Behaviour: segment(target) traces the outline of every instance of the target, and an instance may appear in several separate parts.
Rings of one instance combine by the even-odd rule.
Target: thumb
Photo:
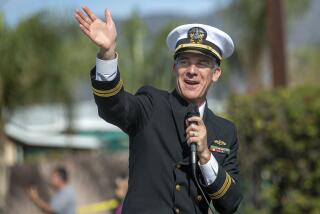
[[[106,23],[110,23],[114,20],[112,20],[112,16],[110,11],[111,10],[107,9],[105,11],[105,17]]]

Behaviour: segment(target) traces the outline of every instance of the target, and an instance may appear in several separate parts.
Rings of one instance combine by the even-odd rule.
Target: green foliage
[[[285,12],[287,16],[289,19],[294,18],[300,18],[301,15],[310,7],[311,3],[311,1],[309,0],[302,0],[304,1],[298,0],[284,0],[284,6]]]
[[[302,48],[293,50],[290,53],[289,58],[290,78],[292,85],[311,84],[315,85],[319,84],[319,64],[320,50],[319,48],[316,44],[315,46],[307,48],[307,47]]]
[[[320,99],[319,95],[320,91],[319,87],[306,86],[295,88],[261,92],[253,96],[235,96],[230,99],[228,110],[230,117],[236,124],[239,128],[238,132],[240,141],[239,158],[241,165],[242,176],[245,199],[242,208],[246,213],[319,213],[320,209],[320,182],[320,151],[319,147],[320,137]]]
[[[12,110],[17,106],[25,105],[42,102],[61,102],[71,106],[73,99],[73,88],[79,80],[80,75],[88,74],[88,71],[93,64],[94,57],[97,51],[95,47],[90,44],[92,43],[82,36],[77,26],[73,23],[69,23],[57,17],[51,17],[45,12],[41,12],[30,17],[19,23],[16,27],[12,28],[3,27],[1,31],[1,43],[0,48],[1,56],[0,60],[1,78],[0,89],[2,96],[0,96],[1,106],[5,106],[7,110]]]
[[[56,32],[52,29],[46,26],[41,20],[44,15],[39,14],[19,24],[16,29],[6,31],[4,37],[3,50],[4,56],[1,60],[1,77],[3,78],[4,82],[3,88],[5,93],[4,96],[4,102],[9,108],[13,105],[29,101],[34,92],[38,97],[41,91],[32,89],[39,89],[48,77],[53,73],[53,69],[51,66],[50,60],[54,58],[57,48],[56,44],[59,44],[59,38]]]
[[[224,10],[224,18],[232,28],[233,35],[231,35],[235,42],[236,46],[235,53],[233,57],[234,63],[233,67],[236,67],[245,74],[247,83],[246,87],[246,91],[251,92],[261,87],[262,83],[260,76],[261,64],[262,56],[266,46],[266,1],[242,0],[234,0],[229,4],[231,5]]]
[[[261,72],[263,64],[263,57],[269,52],[266,52],[268,46],[267,35],[267,6],[268,0],[254,1],[256,0],[232,0],[229,6],[224,11],[224,17],[226,22],[233,28],[231,32],[233,33],[232,37],[235,41],[236,47],[234,57],[233,55],[234,60],[238,61],[240,65],[232,65],[235,67],[237,66],[240,71],[244,72],[246,76],[247,86],[247,91],[252,92],[264,86],[261,76]],[[290,20],[300,18],[308,8],[311,5],[310,0],[286,0],[282,2],[284,12],[283,17],[285,25],[285,29],[289,28]]]
[[[121,71],[121,74],[125,82],[125,86],[128,91],[134,92],[143,85],[149,84],[159,88],[167,89],[173,87],[174,83],[173,80],[174,80],[171,68],[173,61],[172,53],[169,53],[165,42],[168,34],[173,28],[177,26],[179,22],[173,21],[164,26],[164,27],[153,33],[149,32],[146,25],[138,14],[134,13],[129,19],[120,23],[120,30],[118,33],[118,40],[117,44],[119,55],[119,67]]]

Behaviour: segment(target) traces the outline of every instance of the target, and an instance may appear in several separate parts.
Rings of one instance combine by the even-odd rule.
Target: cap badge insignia
[[[206,37],[207,36],[207,32],[202,28],[198,27],[195,27],[191,28],[188,32],[188,38],[189,38],[191,43],[203,43],[203,41]]]

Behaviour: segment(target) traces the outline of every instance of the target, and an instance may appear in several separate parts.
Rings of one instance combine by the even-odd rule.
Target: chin
[[[190,102],[194,102],[198,100],[202,97],[201,94],[201,89],[198,84],[198,86],[189,86],[184,84],[180,82],[177,82],[177,88],[179,92],[179,93],[186,101]]]
[[[189,101],[190,102],[198,100],[200,97],[201,96],[197,93],[191,92],[184,92],[186,93],[182,93],[185,99]]]

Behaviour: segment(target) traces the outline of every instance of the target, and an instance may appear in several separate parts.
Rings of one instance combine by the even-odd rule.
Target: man
[[[168,35],[167,42],[169,48],[175,52],[173,70],[176,80],[176,89],[171,93],[148,86],[142,87],[135,95],[125,92],[117,65],[116,41],[117,35],[116,28],[109,10],[105,10],[105,21],[100,20],[89,8],[83,7],[84,12],[77,10],[75,16],[83,33],[95,43],[100,49],[96,59],[96,67],[91,70],[91,78],[94,96],[98,109],[99,115],[106,121],[119,127],[129,135],[130,142],[129,149],[129,187],[123,206],[123,213],[145,214],[188,213],[208,213],[208,206],[195,183],[190,167],[190,151],[188,144],[197,143],[198,168],[197,175],[206,196],[210,198],[215,209],[221,213],[231,213],[235,212],[242,198],[239,189],[237,155],[238,144],[235,126],[230,122],[215,115],[207,108],[206,97],[209,87],[218,80],[221,74],[220,63],[221,59],[231,55],[234,47],[231,38],[225,33],[210,26],[197,24],[183,25],[176,28]],[[199,107],[200,117],[195,116],[185,119],[189,103],[195,103]]]
[[[44,213],[53,214],[75,214],[75,196],[72,188],[67,185],[68,180],[68,176],[67,172],[64,167],[56,167],[52,172],[50,181],[52,186],[56,192],[51,199],[49,204],[41,198],[38,193],[37,189],[33,188],[29,189],[29,195],[34,204]]]

